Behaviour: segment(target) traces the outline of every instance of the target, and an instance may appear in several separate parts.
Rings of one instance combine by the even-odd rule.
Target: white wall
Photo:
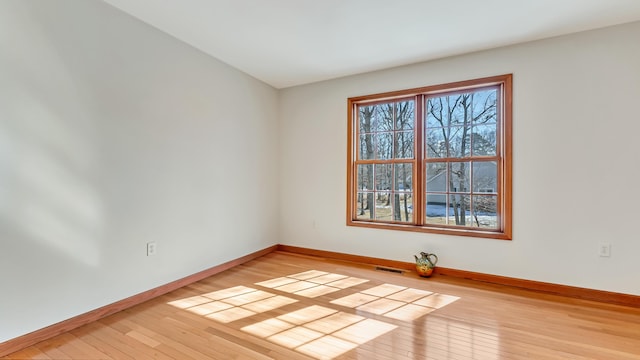
[[[504,276],[640,295],[640,273],[638,269],[640,238],[636,230],[640,213],[640,168],[638,164],[640,77],[640,22],[626,25],[365,74],[282,90],[280,98],[281,207],[280,212],[281,242],[285,244],[411,262],[413,255],[425,250],[439,254],[441,266]],[[496,75],[514,73],[514,148],[513,241],[507,241],[349,227],[345,226],[346,178],[346,103],[348,97]],[[598,257],[598,244],[603,241],[612,243],[612,255],[607,259]]]
[[[4,341],[275,244],[278,230],[277,143],[277,91],[270,87],[99,1],[0,1],[0,342]],[[153,257],[146,257],[147,241],[157,241],[158,253]]]

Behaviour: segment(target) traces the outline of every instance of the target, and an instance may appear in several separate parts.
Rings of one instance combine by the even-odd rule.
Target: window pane
[[[458,194],[451,194],[449,197],[449,206],[448,223],[449,225],[468,226],[473,226],[471,222],[470,203],[470,196],[466,195]]]
[[[452,110],[448,112],[448,125],[470,125],[471,121],[471,115],[468,111],[470,106],[470,96],[469,92],[464,94],[461,94],[449,96],[445,98],[447,102],[447,108]]]
[[[412,130],[414,127],[414,110],[414,101],[402,101],[395,104],[396,117],[395,126],[396,130]]]
[[[413,165],[410,163],[404,163],[402,164],[395,164],[395,179],[393,191],[408,192],[412,191],[412,174]]]
[[[447,208],[446,203],[446,195],[442,194],[427,194],[426,215],[425,222],[429,224],[446,224],[446,212]]]
[[[387,103],[385,104],[379,104],[373,106],[373,118],[372,131],[378,132],[391,131],[393,130],[393,103]]]
[[[396,150],[395,154],[395,158],[413,158],[414,140],[414,131],[404,131],[402,132],[396,132],[395,134],[396,138],[395,149]]]
[[[428,158],[438,158],[447,157],[447,151],[445,139],[445,136],[443,132],[444,128],[431,128],[426,130],[426,150]]]
[[[447,163],[442,162],[438,163],[427,163],[426,176],[426,192],[445,192],[447,188],[447,174],[446,176]]]
[[[470,107],[470,94],[468,93],[461,94],[449,95],[431,99],[433,105],[433,109],[439,111],[436,113],[428,110],[431,115],[433,116],[436,121],[435,123],[441,123],[443,127],[463,125],[471,123],[471,115],[468,111]]]
[[[357,165],[357,190],[360,191],[373,190],[373,165]]]
[[[392,193],[393,201],[393,221],[412,222],[413,220],[413,196],[409,193]]]
[[[377,220],[392,221],[393,219],[390,203],[390,192],[375,192],[375,219]]]
[[[366,106],[358,106],[359,129],[360,133],[391,131],[393,130],[393,103],[388,103],[386,104],[382,104]]]
[[[442,98],[432,98],[427,100],[426,119],[426,128],[443,127],[446,125],[444,121],[446,111],[444,107],[443,108]]]
[[[474,126],[471,140],[473,149],[473,156],[491,156],[496,155],[496,124],[492,124],[490,125],[482,125]]]
[[[391,190],[391,185],[393,177],[393,164],[375,164],[375,190],[378,191],[384,190],[388,191]]]
[[[478,91],[472,93],[472,104],[473,124],[485,124],[496,123],[496,102],[497,90],[494,89]]]
[[[369,160],[374,158],[373,134],[368,133],[366,134],[361,134],[359,141],[359,159]]]
[[[497,163],[493,161],[487,162],[473,162],[473,193],[496,193],[497,189]]]
[[[496,229],[498,228],[497,205],[497,196],[489,196],[486,195],[482,196],[473,196],[473,213],[474,221],[473,226]]]
[[[374,137],[375,141],[376,149],[376,159],[391,159],[393,154],[393,133],[387,132],[385,133],[376,133]]]
[[[470,192],[470,163],[466,162],[456,162],[450,164],[449,185],[449,192]]]
[[[356,215],[358,219],[373,219],[373,212],[370,210],[373,209],[374,203],[373,204],[374,197],[374,193],[367,193],[359,192],[356,199],[357,203]]]
[[[457,126],[455,127],[450,127],[448,132],[449,146],[449,157],[461,158],[470,156],[470,149],[471,147],[469,134],[471,129],[470,126],[466,126],[462,127]]]
[[[372,132],[373,128],[373,116],[374,106],[358,106],[359,132],[360,134]]]

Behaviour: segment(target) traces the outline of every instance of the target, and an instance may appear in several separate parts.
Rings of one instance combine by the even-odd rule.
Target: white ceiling
[[[640,20],[640,0],[167,0],[104,0],[110,4],[193,46],[277,88],[282,88],[496,47],[628,22]]]

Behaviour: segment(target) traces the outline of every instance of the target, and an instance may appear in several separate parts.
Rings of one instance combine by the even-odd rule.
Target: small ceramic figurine
[[[416,263],[416,270],[419,275],[423,277],[428,277],[432,275],[433,271],[438,260],[438,258],[434,253],[430,253],[420,252],[421,257],[419,258],[415,254],[414,256]]]

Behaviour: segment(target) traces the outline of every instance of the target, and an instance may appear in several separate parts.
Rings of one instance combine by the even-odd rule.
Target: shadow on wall
[[[10,28],[14,24],[19,29],[24,27],[21,22],[30,24],[29,33],[18,37],[9,30],[0,36],[1,47],[14,49],[0,57],[0,146],[0,225],[5,236],[11,233],[11,248],[24,247],[23,240],[31,239],[62,253],[76,261],[95,267],[100,263],[100,244],[103,238],[104,216],[103,205],[95,186],[95,150],[92,144],[91,116],[79,84],[69,70],[70,66],[34,19],[26,16],[23,8],[15,13],[0,15],[0,21]],[[20,40],[25,37],[33,41],[26,43]]]

